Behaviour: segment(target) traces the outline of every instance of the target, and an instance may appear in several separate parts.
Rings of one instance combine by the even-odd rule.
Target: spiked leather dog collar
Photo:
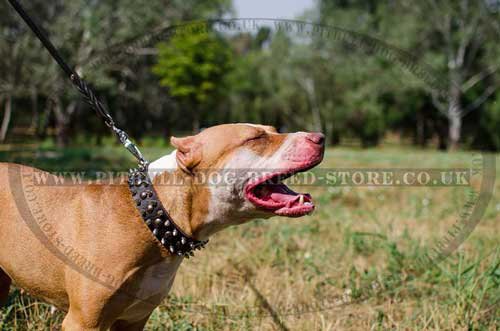
[[[144,221],[154,236],[170,253],[189,258],[194,255],[193,251],[204,247],[209,240],[200,241],[190,237],[186,234],[178,227],[164,208],[152,184],[147,171],[148,165],[142,165],[135,169],[129,170],[128,182],[130,191],[138,209]]]

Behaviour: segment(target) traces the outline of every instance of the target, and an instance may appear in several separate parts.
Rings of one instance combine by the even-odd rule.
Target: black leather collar
[[[170,253],[189,258],[194,255],[193,251],[199,249],[203,248],[209,240],[201,241],[197,240],[187,235],[178,227],[164,208],[154,188],[147,172],[148,166],[141,166],[136,169],[130,169],[128,179],[129,188],[140,214],[154,236]]]

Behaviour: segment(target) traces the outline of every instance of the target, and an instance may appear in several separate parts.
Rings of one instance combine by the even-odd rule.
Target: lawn
[[[459,216],[465,202],[467,189],[463,187],[356,187],[320,186],[297,189],[311,191],[317,206],[315,213],[305,218],[258,220],[216,234],[206,249],[198,253],[196,258],[185,261],[181,267],[168,300],[155,311],[148,324],[147,330],[473,330],[497,330],[500,326],[500,241],[500,186],[497,180],[494,194],[480,222],[459,249],[445,260],[433,265],[423,259],[437,241],[444,237]],[[390,147],[365,150],[345,147],[328,149],[321,168],[471,168],[472,152],[447,153],[410,148]],[[0,151],[0,161],[10,161],[33,165],[48,170],[86,170],[90,177],[95,170],[124,170],[134,162],[120,147],[55,149],[13,146]],[[9,305],[0,310],[0,330],[47,330],[55,328],[62,321],[63,313],[16,290],[12,294]],[[143,150],[147,157],[153,159],[165,153],[167,148],[156,147]],[[495,176],[500,177],[498,167]]]

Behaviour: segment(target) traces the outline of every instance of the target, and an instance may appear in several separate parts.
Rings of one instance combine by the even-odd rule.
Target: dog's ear
[[[201,144],[197,142],[194,136],[190,136],[182,138],[171,137],[170,141],[172,146],[177,148],[176,158],[178,163],[182,170],[192,175],[192,170],[201,162],[202,158],[202,151]]]

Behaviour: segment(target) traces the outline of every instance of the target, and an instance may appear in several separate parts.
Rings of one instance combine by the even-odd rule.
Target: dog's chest
[[[174,261],[164,262],[151,266],[143,270],[136,271],[134,277],[134,282],[133,301],[124,312],[120,319],[131,321],[140,320],[147,316],[165,299],[171,288],[178,268],[183,258],[176,257]]]

